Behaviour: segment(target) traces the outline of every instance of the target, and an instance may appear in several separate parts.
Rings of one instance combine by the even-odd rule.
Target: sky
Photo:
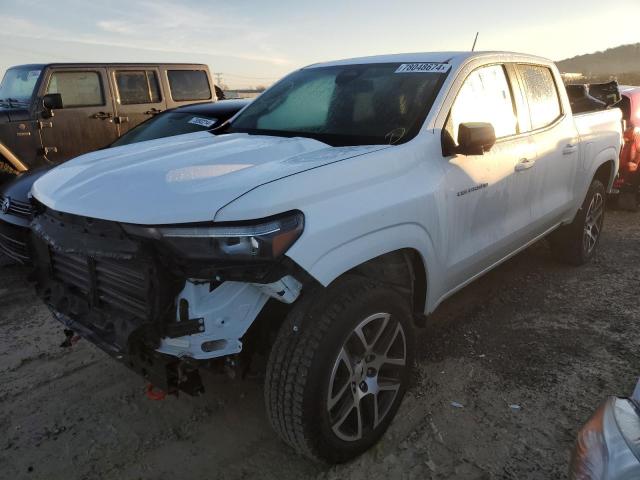
[[[477,50],[508,50],[535,54],[557,60],[639,41],[640,0],[444,0],[368,1],[328,0],[322,1],[188,0],[171,2],[166,0],[115,0],[104,2],[81,0],[0,0],[0,76],[10,65],[62,61],[194,62],[208,64],[212,72],[220,73],[223,82],[233,89],[268,85],[292,70],[320,61],[378,54],[424,51],[470,50],[475,34],[479,30]]]

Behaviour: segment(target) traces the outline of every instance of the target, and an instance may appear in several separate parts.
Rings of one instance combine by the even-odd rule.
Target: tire
[[[376,443],[387,429],[399,407],[409,382],[414,359],[414,332],[408,299],[390,288],[361,277],[347,276],[326,289],[316,288],[302,296],[281,327],[269,357],[265,385],[265,400],[268,417],[274,429],[283,440],[301,454],[318,461],[341,463],[359,455]],[[364,341],[355,333],[357,328],[362,334]],[[371,348],[365,349],[364,342],[369,342]]]
[[[602,182],[595,178],[591,184],[584,201],[571,224],[561,227],[550,235],[549,239],[552,251],[555,257],[562,262],[577,266],[585,264],[593,258],[600,240],[606,207],[606,191]]]

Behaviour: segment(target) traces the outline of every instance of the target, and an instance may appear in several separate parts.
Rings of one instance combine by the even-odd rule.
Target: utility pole
[[[224,74],[220,73],[217,72],[212,74],[216,77],[216,84],[220,87],[222,88],[223,83],[222,76]]]

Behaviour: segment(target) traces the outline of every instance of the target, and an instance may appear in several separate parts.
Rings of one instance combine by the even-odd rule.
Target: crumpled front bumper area
[[[269,284],[260,284],[231,281],[214,282],[188,279],[171,269],[166,255],[162,256],[150,245],[126,235],[119,224],[48,211],[36,217],[32,225],[37,290],[54,315],[65,327],[90,341],[146,378],[157,387],[169,392],[180,390],[195,394],[202,389],[197,368],[205,361],[238,353],[243,349],[241,339],[271,297],[290,304],[300,293],[301,285],[291,275]]]

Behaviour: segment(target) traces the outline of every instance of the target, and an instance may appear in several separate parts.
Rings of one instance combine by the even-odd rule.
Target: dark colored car
[[[82,154],[108,146],[124,134],[149,118],[165,110],[191,104],[218,99],[207,65],[194,64],[103,64],[57,63],[24,65],[8,68],[0,85],[0,172],[17,173],[67,160]]]
[[[213,129],[219,126],[249,103],[249,100],[225,100],[212,103],[194,104],[167,111],[152,118],[120,137],[111,147],[118,147],[133,143],[171,136]],[[55,167],[53,165],[33,169],[20,174],[0,187],[0,252],[20,263],[29,262],[28,233],[31,216],[31,207],[28,196],[32,186],[36,180]]]

